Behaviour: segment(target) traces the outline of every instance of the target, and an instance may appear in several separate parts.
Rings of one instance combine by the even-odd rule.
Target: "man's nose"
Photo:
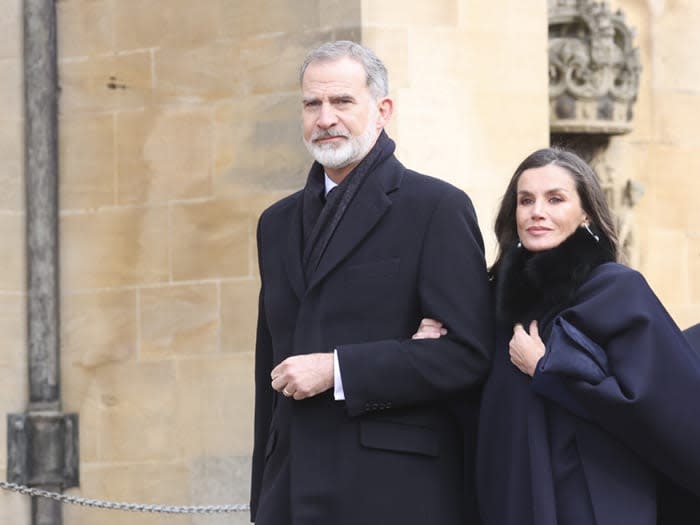
[[[334,109],[331,104],[325,103],[321,105],[317,122],[317,124],[320,128],[325,129],[329,128],[337,123],[337,116]]]

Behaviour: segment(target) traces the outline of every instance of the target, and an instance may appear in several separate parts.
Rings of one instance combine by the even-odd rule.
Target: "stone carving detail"
[[[598,175],[602,187],[606,195],[609,204],[615,213],[616,218],[621,261],[634,268],[639,268],[640,262],[640,253],[635,215],[635,207],[644,194],[645,188],[641,182],[628,178],[626,179],[618,173],[608,157],[607,150],[603,149],[599,151],[590,163]]]
[[[637,96],[641,67],[638,48],[633,47],[634,32],[626,25],[624,14],[620,11],[613,13],[605,2],[600,3],[589,0],[549,0],[549,74],[550,126],[552,132],[568,132],[618,134],[630,131],[634,104]]]

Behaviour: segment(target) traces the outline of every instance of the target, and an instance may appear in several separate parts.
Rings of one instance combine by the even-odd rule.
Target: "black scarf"
[[[317,162],[313,162],[303,193],[302,201],[303,219],[303,263],[307,285],[316,269],[325,250],[340,220],[368,174],[394,153],[395,144],[383,130],[372,149],[333,191],[325,205],[323,196],[325,187],[324,178],[324,167]]]
[[[590,233],[580,226],[576,231],[555,248],[540,252],[530,252],[523,247],[514,246],[505,255],[496,276],[496,312],[498,321],[511,326],[518,321],[527,326],[531,320],[543,321],[549,313],[561,311],[572,299],[577,290],[595,268],[601,264],[614,260],[610,244],[604,236],[599,235],[600,241],[596,241]]]

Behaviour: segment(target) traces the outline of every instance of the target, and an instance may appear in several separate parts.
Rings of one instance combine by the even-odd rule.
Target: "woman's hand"
[[[509,351],[511,362],[522,372],[532,377],[533,376],[538,362],[545,352],[545,346],[538,333],[537,321],[533,320],[530,325],[529,330],[529,334],[525,330],[522,324],[519,323],[514,326],[513,335],[509,343]]]
[[[417,331],[412,337],[412,339],[429,339],[427,338],[436,339],[447,334],[447,330],[443,327],[442,322],[429,318],[422,319]]]

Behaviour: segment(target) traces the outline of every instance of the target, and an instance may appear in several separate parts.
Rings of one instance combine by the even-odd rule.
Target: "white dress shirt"
[[[342,381],[337,353],[337,350],[334,349],[334,400],[343,400],[345,399]],[[325,196],[338,185],[327,176],[324,172],[325,192]]]

